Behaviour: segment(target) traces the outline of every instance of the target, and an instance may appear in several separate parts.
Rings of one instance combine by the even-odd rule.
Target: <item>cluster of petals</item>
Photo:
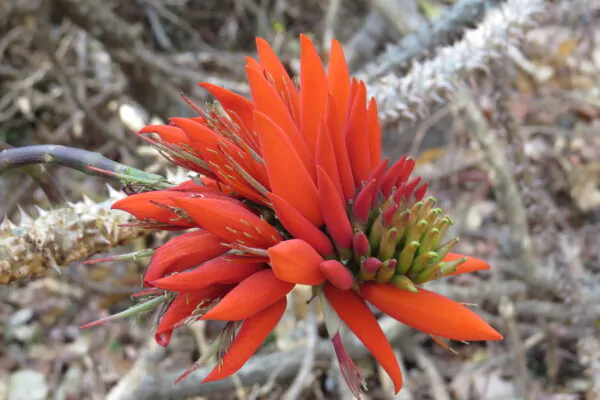
[[[257,39],[258,59],[247,59],[246,70],[252,100],[211,84],[201,84],[219,103],[210,111],[197,108],[199,116],[191,118],[172,118],[167,125],[150,125],[141,131],[140,136],[154,145],[173,162],[196,173],[200,176],[171,189],[134,194],[116,203],[113,207],[129,212],[148,227],[186,231],[171,239],[156,250],[144,278],[144,285],[152,291],[170,293],[170,303],[157,325],[156,340],[163,345],[168,345],[173,330],[185,323],[196,319],[225,321],[235,327],[220,362],[206,378],[206,382],[228,377],[242,367],[278,323],[286,307],[286,295],[298,284],[315,286],[334,312],[364,344],[392,378],[396,392],[402,387],[402,376],[392,348],[369,307],[369,303],[391,317],[435,337],[464,341],[502,339],[498,333],[473,312],[461,304],[419,287],[411,291],[401,289],[387,281],[363,280],[344,263],[357,247],[356,227],[369,223],[371,210],[377,203],[373,196],[393,195],[402,186],[405,191],[404,199],[422,199],[427,186],[419,181],[406,181],[413,167],[395,164],[388,168],[388,159],[382,160],[381,135],[376,102],[368,99],[364,83],[351,78],[340,44],[332,40],[328,67],[324,68],[316,48],[307,37],[301,36],[301,69],[297,86],[269,45],[262,39]],[[440,262],[460,259],[452,268],[452,275],[489,268],[484,261],[448,252]],[[339,343],[333,339],[341,363],[346,361]],[[355,394],[352,378],[347,378]],[[329,332],[334,339],[339,332]]]

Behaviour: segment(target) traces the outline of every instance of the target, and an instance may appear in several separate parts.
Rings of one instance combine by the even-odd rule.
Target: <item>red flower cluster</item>
[[[115,203],[114,208],[129,212],[150,227],[187,231],[164,244],[154,253],[143,283],[152,291],[169,294],[171,301],[156,330],[156,341],[166,346],[174,329],[196,319],[228,321],[219,341],[222,358],[204,382],[226,378],[242,367],[278,323],[286,307],[286,296],[296,284],[311,285],[323,304],[327,326],[346,380],[357,397],[365,384],[360,373],[345,352],[338,332],[341,321],[361,340],[391,377],[398,392],[403,381],[393,350],[366,302],[399,321],[438,338],[466,341],[502,339],[501,335],[465,306],[419,287],[429,280],[490,268],[484,261],[450,252],[458,240],[443,241],[444,232],[452,222],[436,205],[435,198],[425,196],[427,185],[418,177],[410,179],[415,160],[405,156],[392,165],[381,156],[381,135],[376,102],[368,99],[365,84],[350,77],[341,46],[335,39],[331,45],[329,65],[326,71],[311,40],[301,36],[301,70],[299,87],[294,83],[269,45],[258,38],[258,60],[247,59],[246,71],[253,101],[211,84],[202,84],[219,102],[212,110],[197,109],[199,116],[192,118],[172,118],[169,124],[148,126],[140,134],[175,163],[202,176],[170,189],[136,194]]]

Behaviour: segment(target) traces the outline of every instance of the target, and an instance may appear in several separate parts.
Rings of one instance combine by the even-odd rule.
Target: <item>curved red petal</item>
[[[260,61],[266,72],[270,75],[277,90],[280,94],[284,94],[293,117],[297,121],[299,121],[300,109],[300,104],[298,91],[296,87],[274,51],[271,47],[268,42],[261,38],[256,38],[257,51]]]
[[[366,90],[365,83],[359,82],[357,90],[348,120],[346,140],[350,162],[354,179],[355,186],[360,187],[364,181],[371,175],[370,142],[367,130]]]
[[[328,103],[327,122],[327,126],[335,154],[335,158],[337,163],[339,175],[343,191],[345,200],[349,201],[355,197],[355,188],[354,181],[343,128],[340,121],[337,117],[338,113],[335,103],[331,98]]]
[[[270,192],[268,196],[272,204],[277,217],[285,228],[293,237],[304,240],[308,243],[324,257],[334,253],[333,245],[327,235],[315,226],[294,207],[282,198]]]
[[[379,122],[379,118],[377,104],[374,98],[371,98],[367,110],[367,128],[369,140],[369,147],[371,170],[375,170],[380,164],[382,157],[382,140],[381,127]]]
[[[355,284],[355,280],[353,275],[347,267],[338,260],[328,260],[321,262],[320,267],[321,271],[328,281],[337,288],[343,290],[348,290],[352,288]]]
[[[361,293],[365,299],[383,312],[403,323],[426,333],[454,340],[468,341],[485,340],[501,340],[502,336],[475,313],[462,305],[448,298],[424,289],[418,289],[418,293],[397,289],[390,285],[372,284],[364,284],[361,288]]]
[[[247,69],[247,74],[253,100],[256,106],[256,110],[267,116],[285,135],[292,144],[308,173],[314,178],[314,158],[296,123],[291,116],[287,107],[275,89],[265,78],[261,73],[251,68]]]
[[[321,123],[317,140],[316,157],[316,165],[324,169],[336,188],[341,198],[344,198],[344,194],[341,182],[335,153],[326,121],[323,119]]]
[[[204,315],[203,320],[213,320],[236,321],[248,318],[263,310],[282,299],[292,290],[295,285],[290,283],[279,280],[269,268],[258,272],[250,276],[240,283],[233,289],[212,309]]]
[[[246,362],[260,347],[264,341],[281,319],[285,311],[287,303],[286,297],[282,299],[267,308],[248,318],[244,321],[231,346],[223,358],[221,363],[212,370],[202,382],[205,383],[226,378],[239,370]]]
[[[317,190],[315,183],[308,172],[304,167],[302,162],[292,143],[275,123],[264,114],[257,112],[255,116],[261,146],[272,191],[292,205],[316,226],[321,226],[323,222],[323,217],[319,206]]]
[[[175,204],[180,207],[200,226],[225,240],[252,247],[267,248],[280,241],[281,237],[277,230],[264,220],[257,216],[245,207],[241,202],[237,202],[232,199],[227,200],[203,197],[174,199]]]
[[[148,284],[149,282],[154,281],[168,274],[176,272],[180,272],[226,253],[230,249],[222,245],[223,240],[219,237],[205,230],[199,230],[180,235],[171,239],[157,249],[153,255],[149,266],[144,277],[144,283]]]
[[[343,130],[345,129],[349,107],[350,87],[350,75],[341,44],[334,38],[331,42],[330,55],[327,76],[329,90],[335,102],[340,122]]]
[[[365,302],[353,291],[339,289],[328,283],[326,283],[323,288],[325,295],[335,311],[340,317],[373,355],[386,371],[392,379],[396,394],[402,386],[402,376],[397,359],[389,342],[385,336],[376,319]]]
[[[215,285],[190,293],[181,293],[177,294],[162,316],[156,329],[155,336],[156,342],[162,346],[168,346],[172,330],[183,324],[188,317],[192,316],[198,305],[202,302],[210,301],[222,295],[232,287],[229,285]]]
[[[489,270],[490,268],[489,264],[485,261],[474,257],[466,256],[461,254],[455,253],[449,253],[443,258],[442,262],[447,262],[452,261],[466,257],[467,259],[466,261],[458,266],[456,271],[447,275],[448,276],[457,275],[483,270]]]
[[[186,227],[192,227],[196,225],[183,220],[175,213],[167,207],[175,207],[174,198],[181,197],[186,197],[190,195],[184,192],[168,191],[164,191],[157,191],[145,192],[131,195],[125,198],[119,200],[114,203],[111,208],[121,210],[131,214],[140,220],[154,220],[165,224],[176,225]]]
[[[321,60],[315,47],[311,40],[305,35],[300,35],[301,55],[300,90],[301,131],[312,153],[315,155],[317,139],[321,118],[325,116],[327,111],[328,91],[328,87],[327,78]]]
[[[254,118],[253,113],[255,108],[253,103],[244,97],[214,84],[205,82],[198,84],[202,87],[209,91],[219,102],[235,123],[241,123],[241,127],[251,133],[254,129]]]
[[[325,172],[321,167],[317,167],[318,177],[319,201],[327,229],[337,246],[344,249],[350,249],[352,245],[353,230],[347,215],[346,208],[335,187]]]
[[[283,241],[268,249],[270,261],[274,275],[280,280],[296,284],[313,285],[319,285],[325,281],[325,277],[321,271],[320,265],[323,261],[323,259],[312,246],[303,240],[297,239]]]
[[[154,287],[177,292],[188,292],[203,289],[214,284],[227,283],[227,284],[240,282],[255,273],[267,267],[265,263],[248,260],[243,257],[229,256],[219,257],[198,266],[192,270],[168,276],[151,282]]]
[[[168,125],[148,125],[143,128],[138,132],[143,133],[156,133],[163,140],[172,144],[179,145],[185,144],[186,145],[190,145],[191,143],[183,131],[179,128],[174,126]]]

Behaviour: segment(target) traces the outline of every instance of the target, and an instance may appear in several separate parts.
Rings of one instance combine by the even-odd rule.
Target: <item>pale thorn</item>
[[[84,203],[84,204],[89,205],[95,205],[96,203],[89,197],[85,194],[84,194],[82,198]]]
[[[47,216],[49,212],[45,210],[39,206],[38,205],[34,205],[34,206],[37,211],[39,216],[42,217]]]
[[[15,228],[16,228],[16,226],[13,222],[9,220],[9,218],[5,215],[0,225],[0,229],[4,230],[9,231]]]
[[[124,197],[124,195],[122,192],[115,190],[112,186],[107,183],[106,182],[106,186],[108,190],[109,196],[109,198],[114,199],[119,199]]]
[[[109,239],[103,236],[97,236],[99,237],[95,238],[95,242],[99,244],[103,244],[110,245],[112,244]]]
[[[81,214],[83,215],[79,216],[79,220],[84,223],[85,223],[97,220],[98,217],[95,215]]]
[[[167,167],[166,170],[166,179],[169,181],[174,181],[176,177],[176,175],[174,171],[170,168]]]
[[[21,225],[26,224],[31,224],[33,220],[21,206],[22,205],[17,205],[18,211],[19,209],[20,219],[20,223]]]

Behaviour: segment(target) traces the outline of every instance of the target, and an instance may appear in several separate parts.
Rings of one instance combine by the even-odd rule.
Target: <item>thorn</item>
[[[0,223],[0,227],[2,230],[6,230],[8,231],[14,229],[16,226],[13,222],[9,220],[7,216],[5,215],[3,219],[1,225]]]
[[[119,191],[115,190],[112,186],[107,183],[106,182],[106,186],[108,190],[109,196],[109,198],[114,199],[119,199],[124,197],[124,195]]]
[[[17,205],[21,219],[20,217],[20,225],[27,224],[31,224],[31,223],[33,220],[20,205]]]
[[[39,216],[42,217],[47,216],[49,212],[43,209],[37,205],[34,205],[37,211]]]
[[[86,205],[92,206],[97,204],[89,197],[85,194],[83,196],[83,203]]]

